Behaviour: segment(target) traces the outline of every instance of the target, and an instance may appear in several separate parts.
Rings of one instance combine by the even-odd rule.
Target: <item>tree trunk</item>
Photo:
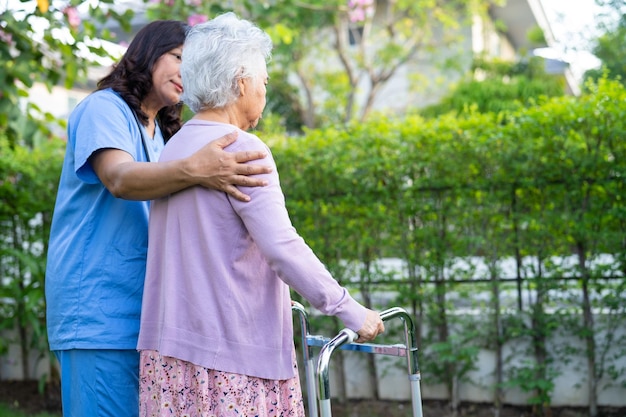
[[[577,243],[577,252],[579,265],[582,275],[582,290],[583,294],[582,301],[582,306],[584,337],[586,346],[587,360],[588,389],[589,401],[589,413],[590,417],[596,417],[598,413],[597,396],[598,392],[597,381],[596,346],[594,335],[594,321],[593,317],[589,291],[589,273],[586,266],[585,246],[581,243]]]
[[[24,299],[25,295],[25,288],[23,279],[22,264],[21,260],[16,257],[15,260],[16,271],[12,274],[12,279],[16,281],[15,286],[16,315],[15,326],[19,339],[20,350],[21,354],[22,376],[24,380],[28,379],[30,366],[29,359],[28,336],[26,326],[20,321],[28,315]],[[22,250],[22,237],[20,234],[21,225],[18,217],[16,215],[11,222],[13,247],[17,254]]]
[[[496,274],[492,274],[492,290],[493,308],[494,312],[493,317],[493,323],[495,330],[494,344],[495,356],[495,368],[494,372],[495,376],[494,405],[494,411],[495,417],[499,417],[502,406],[504,394],[502,389],[503,377],[503,346],[502,323],[500,310],[499,285]]]
[[[303,71],[298,67],[296,72],[301,83],[303,91],[304,91],[306,100],[306,105],[302,107],[302,112],[301,116],[305,126],[312,129],[315,128],[315,105],[312,94],[312,91],[307,78]]]
[[[532,317],[532,345],[537,368],[536,369],[535,377],[537,381],[545,381],[548,379],[547,370],[547,362],[548,354],[546,346],[546,333],[547,329],[545,307],[544,309],[546,291],[540,266],[537,282],[537,298],[533,306]],[[543,401],[535,409],[535,414],[545,417],[551,416],[550,406]],[[537,396],[543,400],[547,393],[545,389],[537,388],[535,390]]]

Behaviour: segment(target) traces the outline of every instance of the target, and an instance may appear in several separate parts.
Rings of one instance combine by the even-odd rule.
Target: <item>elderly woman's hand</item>
[[[361,343],[373,340],[374,338],[385,330],[383,322],[378,312],[368,309],[365,322],[361,328],[356,333],[360,336],[356,341],[357,343]]]

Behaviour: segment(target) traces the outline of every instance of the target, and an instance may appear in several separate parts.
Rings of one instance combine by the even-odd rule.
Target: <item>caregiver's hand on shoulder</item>
[[[229,152],[224,151],[225,147],[233,143],[237,137],[237,132],[232,132],[209,143],[188,158],[193,171],[198,178],[198,184],[206,187],[223,191],[235,198],[242,201],[249,201],[249,196],[240,191],[237,186],[255,187],[268,185],[266,181],[260,178],[255,178],[254,175],[263,174],[271,172],[271,167],[265,165],[247,164],[247,162],[265,158],[268,153],[261,151]]]

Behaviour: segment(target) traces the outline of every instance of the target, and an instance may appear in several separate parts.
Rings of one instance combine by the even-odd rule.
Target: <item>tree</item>
[[[532,57],[518,62],[510,62],[498,60],[488,60],[476,58],[472,66],[472,71],[446,96],[439,103],[426,107],[420,111],[421,115],[432,117],[451,112],[457,115],[470,111],[487,112],[499,112],[513,110],[526,106],[542,97],[550,97],[563,96],[565,89],[563,76],[547,74],[544,69],[544,60],[539,57]],[[482,79],[478,79],[477,74],[480,74]]]
[[[602,34],[593,42],[594,44],[592,51],[596,57],[600,59],[602,63],[601,68],[588,70],[585,74],[585,79],[591,79],[597,82],[602,77],[603,73],[607,72],[609,77],[617,79],[620,78],[622,83],[626,83],[626,4],[621,0],[596,0],[596,3],[606,11],[600,16],[598,27]]]
[[[372,0],[350,0],[348,4],[348,10],[338,14],[334,22],[334,48],[346,75],[349,87],[345,106],[344,121],[350,120],[354,117],[363,121],[371,111],[378,95],[382,88],[404,65],[424,58],[441,59],[435,52],[441,49],[445,50],[459,41],[462,36],[462,28],[474,14],[484,14],[491,2],[455,1],[412,1],[376,2]],[[357,109],[357,101],[359,86],[365,84],[364,99],[361,109]],[[351,37],[355,47],[351,48],[349,43]]]
[[[130,19],[133,15],[132,10],[116,11],[113,0],[82,1],[74,0],[60,4],[42,0],[35,2],[11,2],[7,0],[0,7],[0,113],[0,134],[5,134],[12,145],[18,144],[32,146],[42,139],[51,136],[50,125],[56,121],[51,115],[43,113],[36,105],[27,101],[28,91],[35,83],[42,83],[50,89],[55,85],[62,84],[69,89],[78,81],[85,80],[89,66],[95,58],[110,56],[103,41],[113,39],[116,35],[105,27],[105,23],[111,20],[118,21],[121,27],[130,30]],[[87,10],[90,19],[81,19],[81,10]]]
[[[463,37],[463,26],[476,14],[484,14],[490,5],[502,1],[453,0],[407,0],[385,1],[363,0],[291,0],[256,2],[238,0],[229,3],[229,9],[246,18],[251,19],[270,34],[275,44],[273,55],[275,72],[271,77],[287,81],[298,88],[299,95],[288,94],[282,97],[298,98],[287,108],[298,109],[303,124],[308,127],[337,123],[344,124],[353,119],[364,120],[369,116],[382,89],[404,66],[427,59],[431,62],[438,59],[441,65],[451,66],[458,61],[455,56],[443,56],[440,52],[447,51]],[[212,15],[226,10],[218,2],[208,1],[163,0],[149,3],[149,18],[177,17],[194,23],[206,20]],[[270,89],[270,104],[273,96]]]

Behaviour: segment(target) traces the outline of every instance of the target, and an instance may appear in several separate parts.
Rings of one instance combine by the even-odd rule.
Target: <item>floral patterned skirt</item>
[[[140,356],[140,417],[163,417],[168,416],[191,417],[292,417],[305,417],[295,352],[293,359],[296,376],[288,380],[271,380],[208,369],[188,362],[161,355],[155,350],[143,350]]]

